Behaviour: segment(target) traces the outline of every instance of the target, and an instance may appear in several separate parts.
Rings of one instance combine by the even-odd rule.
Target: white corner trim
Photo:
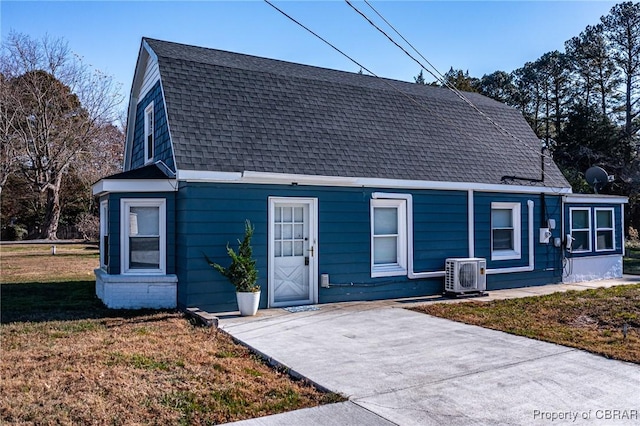
[[[469,253],[468,251],[469,258],[475,258],[475,224],[474,201],[474,190],[468,190],[468,209],[467,213],[468,215],[468,243]]]
[[[450,182],[392,179],[357,177],[345,177],[276,173],[248,171],[240,172],[221,172],[186,170],[178,170],[177,176],[179,180],[219,183],[283,184],[288,185],[301,184],[306,185],[325,186],[363,187],[398,189],[416,189],[477,191],[496,192],[525,193],[562,195],[572,193],[570,188],[511,185],[499,184],[489,184],[469,182]]]
[[[93,185],[92,189],[93,195],[102,195],[108,193],[119,193],[126,192],[137,193],[160,192],[173,192],[177,191],[177,181],[173,179],[103,179]]]

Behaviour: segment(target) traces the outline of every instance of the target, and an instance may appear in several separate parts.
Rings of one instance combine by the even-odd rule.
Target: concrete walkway
[[[604,358],[583,351],[455,322],[401,309],[412,304],[439,302],[439,298],[316,305],[313,310],[293,313],[280,309],[262,310],[256,317],[246,318],[231,316],[220,319],[220,326],[240,341],[323,387],[349,397],[350,401],[245,421],[236,423],[242,425],[443,425],[596,424],[611,425],[640,424],[640,366]],[[640,277],[628,277],[618,280],[494,291],[479,300],[498,299],[640,282]]]

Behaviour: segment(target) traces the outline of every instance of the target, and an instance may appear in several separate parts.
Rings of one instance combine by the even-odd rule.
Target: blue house
[[[570,186],[552,160],[540,152],[540,142],[517,110],[478,94],[464,92],[464,98],[445,89],[144,38],[141,43],[129,104],[124,173],[105,178],[93,186],[101,211],[101,266],[96,271],[96,293],[109,307],[195,307],[214,312],[237,310],[233,286],[207,264],[204,255],[227,265],[226,245],[242,238],[246,219],[255,226],[253,244],[262,290],[260,308],[335,302],[423,296],[443,293],[449,258],[477,260],[487,290],[622,276],[624,197],[572,194]]]

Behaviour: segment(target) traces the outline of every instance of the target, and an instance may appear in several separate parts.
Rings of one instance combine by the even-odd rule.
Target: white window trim
[[[407,265],[408,253],[408,245],[407,236],[408,232],[407,209],[407,199],[387,199],[379,198],[377,199],[372,199],[370,203],[370,227],[371,261],[371,277],[383,277],[407,275],[408,271]],[[398,209],[398,231],[397,262],[392,264],[374,265],[374,209],[379,207],[392,207]]]
[[[588,231],[588,249],[584,250],[575,250],[572,245],[571,253],[587,253],[592,251],[592,220],[591,213],[592,209],[588,207],[569,207],[569,235],[573,235],[574,230],[577,231]],[[586,211],[588,215],[588,229],[581,228],[577,229],[573,228],[573,211]]]
[[[100,202],[100,239],[99,243],[100,263],[100,267],[105,270],[107,269],[108,265],[104,263],[105,252],[107,256],[108,247],[105,247],[104,242],[104,237],[109,235],[109,226],[108,222],[109,218],[108,205],[108,200],[104,200]]]
[[[154,155],[155,143],[155,118],[154,103],[153,101],[144,109],[144,160],[145,164],[150,163],[153,159]],[[149,152],[148,145],[148,138],[150,133],[153,141],[151,152]],[[149,115],[151,115],[153,123],[150,129],[149,122]]]
[[[491,210],[498,209],[511,209],[514,238],[513,245],[514,246],[513,250],[493,250],[493,225],[490,212],[490,224],[491,234],[490,238],[491,260],[517,260],[522,258],[521,231],[521,203],[513,202],[491,202]]]
[[[595,252],[610,252],[616,250],[615,239],[615,212],[614,208],[594,208],[594,215],[595,241]],[[602,249],[598,249],[597,239],[598,231],[610,231],[612,236],[612,248]],[[600,211],[608,211],[611,213],[612,227],[598,227],[597,218],[597,213]]]
[[[166,199],[147,198],[133,199],[126,199],[122,198],[120,208],[120,230],[121,262],[121,274],[128,274],[132,275],[139,274],[166,274]],[[130,207],[159,207],[159,247],[160,253],[159,268],[155,269],[129,269],[129,227]]]

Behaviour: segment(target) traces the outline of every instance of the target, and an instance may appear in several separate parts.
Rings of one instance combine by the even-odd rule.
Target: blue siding
[[[226,280],[205,263],[203,253],[223,264],[228,263],[225,247],[228,241],[234,245],[243,232],[244,219],[249,219],[255,226],[253,245],[259,271],[259,281],[263,289],[261,307],[267,306],[267,226],[268,196],[313,197],[318,199],[318,220],[319,274],[330,274],[332,287],[319,289],[319,303],[353,300],[368,300],[436,294],[442,291],[442,279],[410,280],[406,277],[371,278],[370,265],[370,195],[380,189],[310,187],[294,186],[181,183],[177,201],[177,271],[179,279],[179,307],[197,306],[218,311],[236,309],[234,289]],[[466,218],[466,192],[438,191],[414,191],[414,224],[415,272],[443,270],[445,256],[466,256],[468,249]],[[441,208],[444,202],[448,209]]]
[[[469,257],[466,191],[393,191],[371,188],[186,183],[181,181],[176,203],[176,254],[176,269],[179,280],[178,302],[180,307],[196,306],[213,311],[236,310],[234,287],[205,263],[204,253],[224,265],[229,263],[225,248],[229,241],[234,247],[242,236],[244,220],[249,219],[255,226],[253,245],[262,289],[261,308],[267,307],[268,196],[318,198],[318,220],[319,274],[329,273],[332,287],[318,289],[320,303],[355,300],[369,300],[439,294],[443,289],[443,278],[410,280],[406,276],[371,278],[370,263],[370,201],[372,192],[405,192],[413,195],[414,272],[443,271],[446,257]],[[534,272],[488,276],[489,289],[540,285],[561,281],[561,250],[537,241],[541,218],[540,195],[512,195],[489,193],[476,193],[474,197],[476,256],[490,258],[490,206],[492,201],[513,201],[522,203],[522,259],[517,261],[489,262],[491,268],[528,265],[528,220],[527,199],[535,201],[534,231],[536,263]],[[553,236],[560,236],[561,198],[546,196],[546,218],[555,218],[558,224]]]
[[[121,273],[121,243],[120,226],[121,222],[120,199],[161,198],[166,199],[166,218],[167,240],[166,260],[167,274],[175,274],[176,268],[175,262],[176,256],[176,237],[175,220],[176,216],[175,207],[175,193],[112,193],[104,197],[108,200],[109,222],[109,263],[106,273],[116,275]]]
[[[474,193],[475,239],[475,256],[487,258],[487,268],[492,269],[527,266],[529,258],[528,213],[527,200],[534,201],[533,222],[534,254],[534,271],[504,274],[493,274],[487,276],[487,290],[549,284],[561,282],[562,278],[562,248],[555,248],[552,242],[548,244],[539,244],[539,227],[545,226],[548,219],[556,219],[556,229],[551,231],[552,235],[551,242],[556,237],[561,237],[561,222],[562,200],[560,196],[544,196],[545,211],[542,213],[543,196],[536,194],[513,194],[481,193]],[[516,202],[521,204],[521,232],[522,255],[520,260],[491,260],[491,227],[490,218],[492,202]]]
[[[144,109],[153,101],[154,103],[154,116],[155,120],[154,127],[154,156],[153,161],[163,161],[171,170],[175,172],[175,168],[169,132],[160,82],[158,81],[139,103],[136,107],[136,112],[133,136],[133,141],[131,161],[131,169],[135,169],[144,166]]]
[[[579,257],[602,256],[616,254],[621,255],[623,246],[622,223],[622,206],[618,204],[590,203],[566,203],[564,207],[565,227],[566,234],[570,233],[570,208],[589,208],[591,211],[591,251],[584,253],[573,253],[567,255],[570,257]],[[614,212],[614,243],[615,251],[596,252],[596,225],[595,208],[613,208]]]

